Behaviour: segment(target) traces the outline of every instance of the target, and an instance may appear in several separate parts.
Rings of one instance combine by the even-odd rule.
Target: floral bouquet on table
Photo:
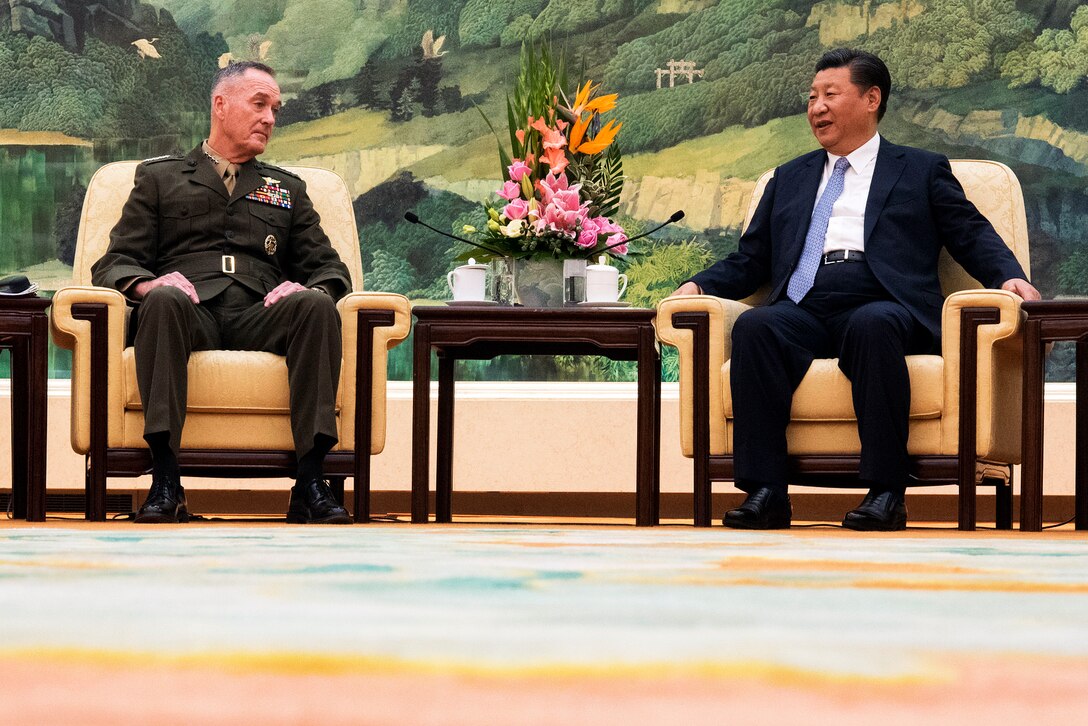
[[[575,89],[573,101],[567,96],[564,63],[554,61],[549,48],[522,47],[520,70],[513,96],[507,103],[510,150],[499,140],[499,154],[504,182],[496,197],[483,205],[488,217],[485,229],[465,228],[466,234],[475,234],[485,251],[472,253],[486,260],[501,257],[517,260],[585,260],[603,253],[622,258],[628,254],[626,231],[614,221],[623,185],[621,156],[615,139],[623,124],[601,118],[615,108],[617,94],[600,95],[600,87],[588,80]]]

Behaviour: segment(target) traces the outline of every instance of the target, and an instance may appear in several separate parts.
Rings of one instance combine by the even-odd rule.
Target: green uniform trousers
[[[187,364],[191,351],[220,349],[265,351],[286,356],[292,432],[296,454],[300,458],[310,451],[318,433],[337,441],[335,403],[342,355],[341,324],[333,299],[317,290],[299,291],[265,308],[262,296],[235,282],[217,296],[198,305],[177,288],[166,286],[154,287],[139,304],[134,345],[138,385],[145,416],[144,435],[169,431],[171,449],[179,451],[187,398]]]

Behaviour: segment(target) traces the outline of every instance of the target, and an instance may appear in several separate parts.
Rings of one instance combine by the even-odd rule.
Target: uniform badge
[[[261,177],[267,186],[280,186],[280,180],[270,177]]]
[[[271,256],[275,254],[277,250],[277,241],[275,236],[270,234],[266,238],[264,242],[264,248],[267,255]]]

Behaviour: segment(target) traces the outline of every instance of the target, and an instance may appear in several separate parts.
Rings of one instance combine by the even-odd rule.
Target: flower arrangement
[[[488,217],[485,229],[465,228],[466,234],[477,234],[487,251],[481,257],[544,258],[587,258],[606,252],[616,257],[628,254],[626,231],[614,221],[623,184],[621,157],[615,139],[623,124],[614,120],[603,121],[602,116],[615,109],[617,94],[600,95],[600,87],[587,79],[577,90],[572,103],[564,91],[566,84],[565,63],[555,61],[548,46],[522,46],[520,70],[513,96],[507,103],[510,151],[499,141],[499,154],[504,182],[494,199],[483,204]]]

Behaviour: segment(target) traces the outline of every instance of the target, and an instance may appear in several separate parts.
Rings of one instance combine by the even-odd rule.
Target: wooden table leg
[[[429,518],[429,444],[430,382],[431,372],[430,325],[426,323],[417,323],[413,332],[413,423],[411,519],[413,523],[426,523]]]
[[[11,433],[13,513],[15,517],[35,521],[45,521],[46,444],[47,438],[47,317],[43,314],[33,314],[30,321],[30,334],[13,336],[11,351]]]
[[[1075,530],[1088,530],[1088,455],[1084,451],[1084,447],[1088,446],[1088,340],[1083,339],[1076,342],[1076,437],[1077,447],[1075,465]]]
[[[659,416],[657,400],[659,389],[658,356],[652,327],[648,325],[640,328],[638,344],[637,384],[636,481],[636,526],[652,526],[658,524],[657,505],[659,484],[657,467],[659,440],[658,431],[655,426]]]
[[[436,522],[450,522],[452,518],[452,477],[454,438],[454,371],[455,359],[440,354],[439,362],[438,419],[437,442],[436,487],[436,507],[435,518]]]
[[[1023,404],[1020,529],[1024,531],[1041,531],[1042,520],[1043,426],[1043,398],[1044,394],[1042,328],[1040,321],[1029,319],[1025,324],[1023,347]]]
[[[13,511],[15,519],[23,519],[27,517],[27,501],[30,487],[29,468],[32,455],[28,422],[31,406],[31,398],[29,388],[29,346],[26,336],[14,336],[9,346],[11,369],[11,418],[10,422],[12,467],[11,471]]]

